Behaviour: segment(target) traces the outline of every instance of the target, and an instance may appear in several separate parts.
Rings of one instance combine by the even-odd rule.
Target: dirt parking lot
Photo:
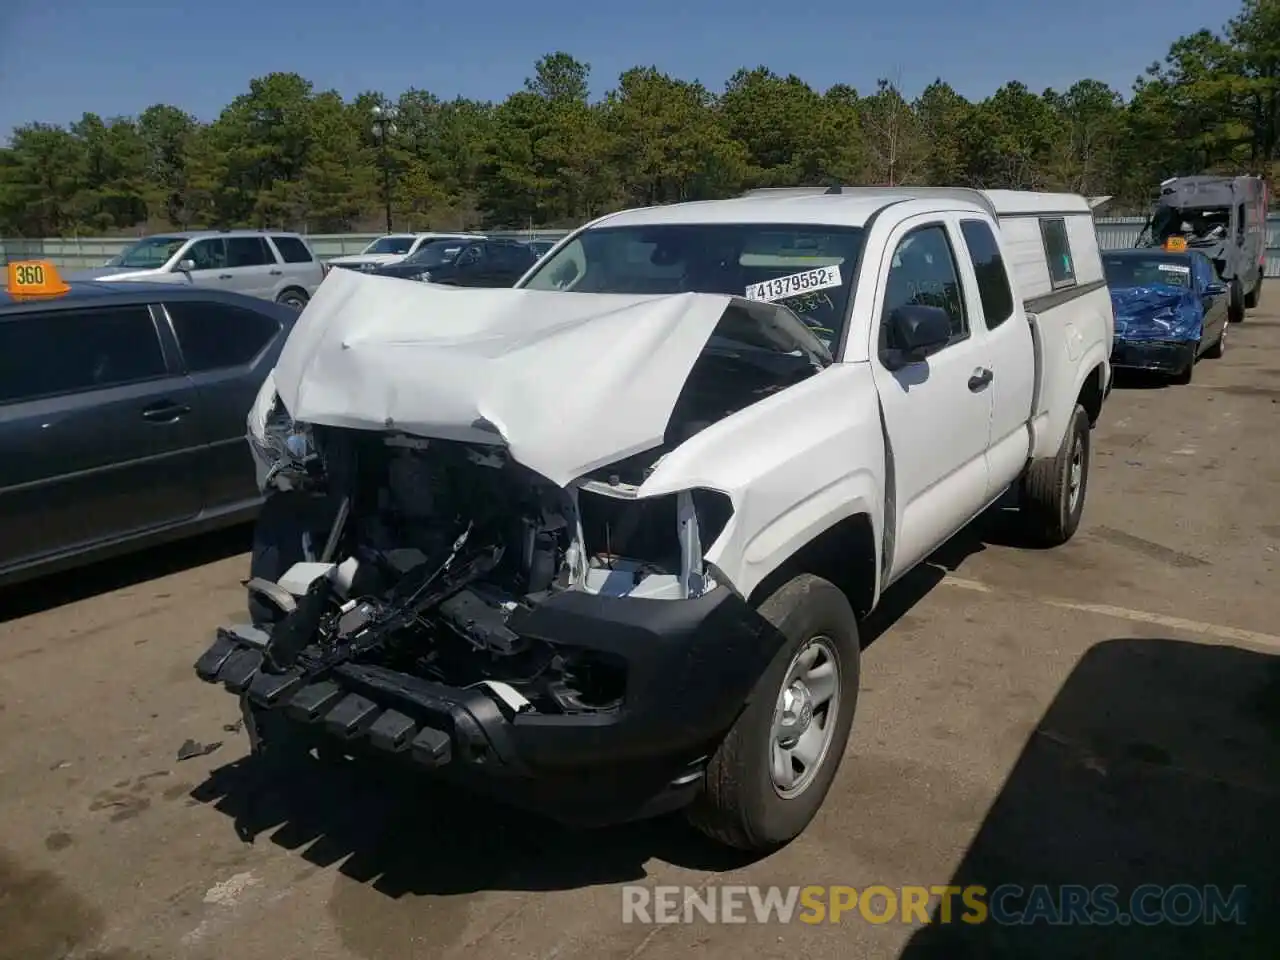
[[[1226,358],[1202,363],[1186,388],[1122,381],[1103,412],[1082,532],[1063,549],[1035,553],[1010,544],[998,509],[890,593],[866,634],[861,699],[848,754],[819,821],[797,842],[770,858],[748,863],[712,848],[676,820],[578,835],[418,783],[354,776],[342,767],[288,784],[267,783],[248,762],[234,698],[197,680],[191,668],[217,624],[242,612],[247,533],[239,530],[0,594],[0,960],[226,958],[385,960],[471,956],[527,960],[814,957],[1277,957],[1280,949],[1280,626],[1280,314],[1259,312],[1234,329]],[[1252,906],[1245,925],[1080,927],[870,923],[853,911],[836,924],[625,924],[621,885],[708,885],[1117,884],[1247,885]],[[188,739],[210,752],[179,761]]]

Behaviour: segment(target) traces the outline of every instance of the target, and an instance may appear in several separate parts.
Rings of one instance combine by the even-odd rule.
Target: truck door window
[[[922,305],[938,307],[946,311],[951,321],[952,344],[969,336],[969,327],[954,254],[944,224],[934,224],[915,229],[906,235],[895,250],[888,275],[880,335],[882,349],[888,325],[886,321],[894,309],[906,305]]]
[[[27,314],[0,322],[0,404],[18,402],[129,384],[164,377],[168,373],[150,310],[145,304],[84,309],[70,309]]]
[[[1042,238],[1051,281],[1052,289],[1056,290],[1076,285],[1076,276],[1064,218],[1040,219]]]
[[[994,330],[1012,316],[1014,308],[1013,296],[1007,273],[997,241],[991,228],[982,220],[961,220],[961,230],[977,279],[981,303],[987,329]]]

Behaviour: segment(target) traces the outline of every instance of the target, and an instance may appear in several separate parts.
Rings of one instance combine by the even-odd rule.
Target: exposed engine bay
[[[266,437],[255,440],[259,456],[274,460],[266,486],[339,504],[330,528],[310,540],[305,562],[296,564],[277,582],[249,581],[248,586],[277,610],[267,630],[263,670],[313,680],[341,663],[367,663],[456,687],[484,687],[513,710],[565,713],[617,710],[623,702],[626,667],[603,654],[521,635],[519,615],[561,590],[669,601],[699,597],[718,584],[702,557],[732,517],[728,497],[706,489],[639,499],[637,489],[662,456],[704,428],[816,372],[803,357],[754,349],[706,349],[685,384],[662,445],[561,488],[513,460],[503,447],[342,428],[294,424],[279,402],[267,422]]]

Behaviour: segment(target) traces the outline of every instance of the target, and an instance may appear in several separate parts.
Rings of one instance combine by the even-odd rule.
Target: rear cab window
[[[976,276],[985,325],[988,330],[996,329],[1013,315],[1015,306],[1012,289],[998,242],[991,227],[983,220],[962,219],[960,223],[962,235]]]
[[[660,224],[594,228],[583,232],[553,254],[541,259],[524,285],[528,289],[649,295],[695,292],[724,294],[781,304],[797,315],[834,353],[841,339],[848,313],[849,298],[862,248],[863,228],[821,225],[727,223],[723,224]]]
[[[281,235],[272,235],[271,240],[285,263],[309,263],[314,262],[314,256],[311,250],[301,238],[295,236]]]
[[[169,373],[149,306],[142,304],[72,308],[16,314],[0,318],[0,404],[10,404],[133,384],[166,377]]]

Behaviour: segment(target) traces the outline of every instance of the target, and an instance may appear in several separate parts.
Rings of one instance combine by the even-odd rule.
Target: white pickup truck
[[[1081,519],[1090,465],[1090,433],[1109,391],[1113,315],[1088,202],[1074,195],[905,188],[791,189],[611,214],[565,237],[511,290],[460,290],[334,270],[309,304],[248,420],[266,498],[248,583],[252,624],[222,627],[195,670],[240,696],[255,753],[291,761],[319,749],[394,757],[571,823],[600,824],[684,807],[696,825],[731,846],[767,851],[799,835],[820,807],[846,750],[859,689],[859,622],[892,584],[1013,486],[1029,533],[1048,545],[1069,540]]]

